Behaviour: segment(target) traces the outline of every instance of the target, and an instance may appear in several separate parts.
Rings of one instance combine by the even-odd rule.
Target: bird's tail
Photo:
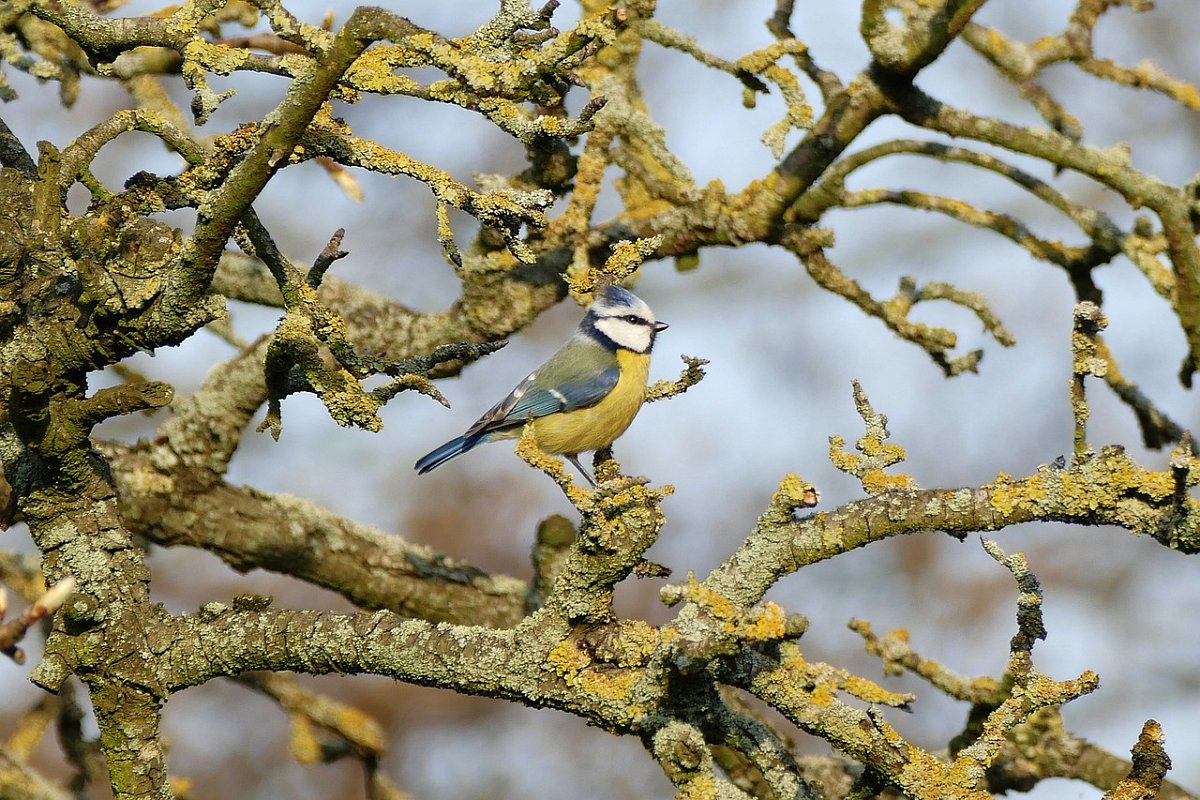
[[[471,449],[481,441],[481,437],[477,436],[468,437],[460,436],[449,441],[422,457],[416,462],[415,467],[419,474],[424,474],[456,456]]]

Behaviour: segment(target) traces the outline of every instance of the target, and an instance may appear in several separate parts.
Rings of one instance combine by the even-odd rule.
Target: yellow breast
[[[618,350],[616,355],[620,371],[618,383],[600,402],[592,406],[565,413],[557,413],[533,420],[534,431],[540,448],[551,453],[577,453],[595,450],[609,445],[628,428],[644,400],[649,366],[649,354],[641,354],[626,350]]]

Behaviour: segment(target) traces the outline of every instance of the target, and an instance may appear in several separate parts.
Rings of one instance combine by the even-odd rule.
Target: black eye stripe
[[[620,320],[632,324],[647,326],[651,324],[648,320],[631,314],[628,315],[612,314],[601,316],[602,319],[609,319]]]

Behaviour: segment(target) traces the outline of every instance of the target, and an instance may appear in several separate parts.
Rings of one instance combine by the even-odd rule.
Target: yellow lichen
[[[789,472],[784,476],[772,498],[772,505],[784,508],[792,509],[800,507],[807,507],[815,503],[817,499],[817,493],[813,485],[794,473]]]
[[[703,773],[696,776],[687,781],[686,785],[676,791],[675,796],[679,800],[713,800],[718,797],[717,784],[714,776],[708,773]]]
[[[576,674],[590,663],[588,655],[571,640],[564,640],[549,651],[546,661],[556,667],[559,675],[570,682]]]
[[[251,56],[251,52],[245,48],[230,47],[225,45],[211,43],[199,38],[191,41],[185,45],[181,53],[185,62],[193,62],[207,71],[222,75],[228,75],[244,66]]]
[[[602,699],[616,701],[624,700],[643,675],[643,671],[595,663],[590,655],[570,639],[557,644],[548,654],[547,661],[556,667],[557,672],[567,684]],[[635,706],[628,710],[634,717],[642,711]]]
[[[843,682],[843,687],[846,692],[854,697],[869,703],[881,705],[898,706],[904,705],[910,698],[902,694],[886,690],[873,681],[853,675],[848,675]]]
[[[815,705],[823,707],[827,707],[833,704],[836,699],[836,694],[834,689],[825,683],[821,683],[812,687],[808,695],[809,701]]]
[[[749,624],[742,627],[741,634],[747,641],[776,641],[783,638],[786,632],[786,613],[782,607],[773,602],[766,602],[755,609],[749,620]]]
[[[869,494],[877,494],[892,489],[903,489],[912,488],[915,482],[911,476],[906,474],[891,475],[880,469],[873,469],[866,472],[860,477],[864,488]]]
[[[724,621],[731,622],[737,618],[739,610],[737,605],[720,593],[705,587],[696,579],[694,574],[689,573],[685,595],[688,600],[703,608],[716,618]]]

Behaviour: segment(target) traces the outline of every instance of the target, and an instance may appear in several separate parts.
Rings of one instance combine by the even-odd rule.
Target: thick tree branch
[[[1176,497],[1172,471],[1152,471],[1138,465],[1119,448],[1106,447],[1093,457],[1067,467],[1050,465],[1020,479],[1002,475],[990,484],[960,489],[892,490],[841,506],[836,513],[820,513],[794,521],[769,509],[746,541],[704,580],[704,585],[742,605],[755,604],[776,580],[803,567],[892,536],[939,530],[958,536],[971,532],[995,531],[1025,521],[1058,521],[1090,526],[1111,524],[1134,534],[1147,534],[1171,549],[1192,553],[1200,551],[1200,500]],[[1200,469],[1193,459],[1187,481],[1200,481]]]
[[[120,479],[122,513],[132,530],[163,546],[193,546],[213,553],[239,571],[262,569],[288,574],[338,592],[357,605],[369,609],[386,609],[417,618],[509,628],[523,617],[527,583],[507,576],[496,576],[425,547],[406,542],[399,537],[343,518],[301,498],[270,494],[246,487],[234,487],[221,482],[191,487],[183,480],[170,491],[140,453],[128,452],[114,459]]]

